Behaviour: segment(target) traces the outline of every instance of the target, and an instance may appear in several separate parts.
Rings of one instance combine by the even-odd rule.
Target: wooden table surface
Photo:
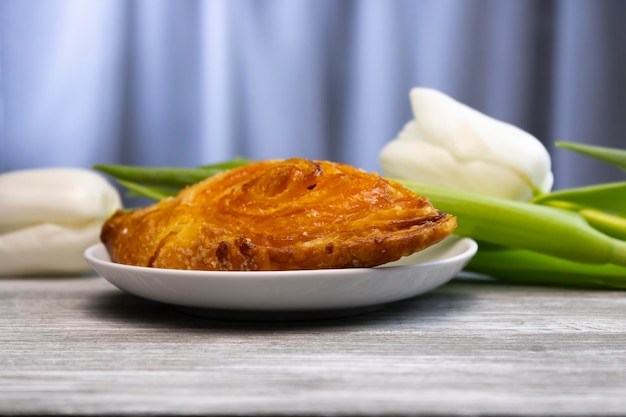
[[[97,276],[68,279],[0,279],[0,414],[75,415],[442,415],[626,415],[626,293],[537,288],[455,280],[433,292],[359,316],[313,322],[269,323],[222,321],[188,315],[173,308],[127,295]]]

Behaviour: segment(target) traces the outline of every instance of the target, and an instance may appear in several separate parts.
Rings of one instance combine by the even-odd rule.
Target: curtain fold
[[[191,166],[241,157],[256,159],[298,156],[339,161],[378,171],[378,152],[412,117],[408,94],[411,87],[424,86],[438,89],[483,112],[516,125],[540,138],[552,153],[557,188],[623,179],[622,172],[552,146],[555,139],[625,148],[626,127],[626,32],[622,23],[626,15],[626,2],[615,0],[347,0],[182,0],[49,0],[5,0],[0,3],[0,171],[39,166],[69,165],[87,167],[96,163]]]
[[[91,3],[78,0],[42,2],[31,0],[18,1],[0,1],[0,72],[3,78],[0,90],[4,123],[0,132],[0,167],[2,171],[26,167],[54,165],[85,165],[100,158],[110,159],[113,155],[117,138],[119,97],[121,93],[119,86],[122,62],[119,54],[122,33],[115,30],[125,14],[121,2],[105,2]]]
[[[626,15],[626,3],[620,1],[604,2],[592,2],[580,0],[558,2],[555,16],[554,63],[553,72],[551,121],[548,136],[550,143],[559,140],[594,144],[602,146],[626,147],[626,84],[626,30],[623,22]],[[564,187],[623,179],[623,175],[617,169],[565,151],[553,149],[554,168],[559,187]]]

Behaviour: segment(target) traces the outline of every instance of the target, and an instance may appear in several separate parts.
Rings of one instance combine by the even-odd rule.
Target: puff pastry
[[[434,208],[427,198],[419,196],[402,186],[377,175],[343,164],[294,158],[256,162],[219,174],[182,190],[178,195],[150,206],[128,212],[118,211],[102,226],[101,237],[114,262],[132,265],[173,269],[206,270],[287,270],[362,267],[372,267],[393,261],[437,243],[452,233],[456,226],[456,218]]]

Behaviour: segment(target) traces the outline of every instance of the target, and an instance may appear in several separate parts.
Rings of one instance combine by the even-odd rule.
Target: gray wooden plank
[[[219,321],[188,315],[173,308],[124,294],[100,278],[0,280],[0,414],[82,414],[347,415],[491,415],[626,415],[626,298],[623,292],[547,289],[456,280],[434,292],[361,316],[314,322],[288,323],[259,323]]]

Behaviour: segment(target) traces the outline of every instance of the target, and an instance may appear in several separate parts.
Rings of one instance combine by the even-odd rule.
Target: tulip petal
[[[527,200],[532,197],[532,193],[526,183],[520,182],[516,174],[507,167],[497,164],[493,164],[480,159],[467,159],[461,160],[455,159],[453,154],[443,147],[429,141],[413,140],[421,135],[416,128],[416,121],[408,123],[398,136],[398,140],[391,141],[382,150],[380,154],[380,162],[383,175],[387,177],[409,179],[439,187],[468,190],[480,190],[481,194],[516,200]]]
[[[385,175],[442,185],[435,177],[456,178],[445,185],[511,199],[528,200],[538,194],[549,192],[553,184],[553,178],[549,153],[539,140],[528,133],[512,125],[496,120],[465,105],[438,91],[426,88],[414,88],[410,94],[415,120],[408,123],[395,140],[386,146],[381,153],[381,163]],[[403,160],[403,170],[410,166],[412,157],[414,166],[410,173],[398,172],[397,161]],[[385,173],[388,168],[394,170]]]
[[[49,168],[15,171],[0,175],[0,234],[45,222],[54,223],[69,223],[97,219],[105,219],[122,206],[118,191],[100,175],[94,172],[80,169],[68,168]]]
[[[37,225],[9,233],[0,235],[0,275],[21,275],[75,273],[87,272],[90,268],[84,259],[84,250],[91,245],[98,242],[102,222],[92,221],[74,227],[48,223]]]

